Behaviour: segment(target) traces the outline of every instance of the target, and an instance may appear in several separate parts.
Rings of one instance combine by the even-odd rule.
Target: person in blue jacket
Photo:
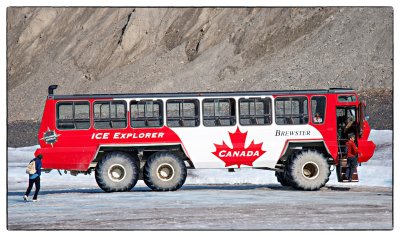
[[[23,198],[26,201],[28,201],[28,197],[33,186],[34,183],[35,185],[35,192],[33,197],[33,201],[36,202],[40,188],[40,179],[42,164],[42,160],[43,156],[40,154],[31,161],[35,161],[35,165],[36,173],[32,174],[29,174],[29,185]]]

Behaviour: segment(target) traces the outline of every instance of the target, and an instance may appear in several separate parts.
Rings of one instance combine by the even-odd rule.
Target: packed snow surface
[[[225,169],[206,169],[190,170],[184,186],[177,192],[153,192],[140,180],[131,192],[115,193],[105,193],[96,184],[94,175],[84,175],[72,176],[68,174],[60,176],[56,170],[42,174],[39,203],[23,202],[22,196],[27,186],[27,177],[25,167],[32,157],[37,146],[18,148],[8,148],[8,229],[13,230],[52,229],[178,229],[218,230],[245,229],[387,229],[393,229],[392,206],[392,131],[372,131],[371,138],[377,146],[375,153],[371,160],[359,167],[360,183],[338,183],[334,171],[326,187],[316,192],[300,191],[284,187],[277,182],[273,172],[248,168],[239,169],[234,172],[229,172]],[[141,205],[135,205],[139,199]]]

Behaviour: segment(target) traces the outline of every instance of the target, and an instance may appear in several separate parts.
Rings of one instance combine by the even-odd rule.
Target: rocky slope
[[[352,87],[368,100],[371,114],[371,122],[374,128],[392,129],[393,39],[393,8],[388,8],[7,8],[7,57],[8,113],[9,131],[19,131],[18,126],[31,127],[40,120],[49,84],[59,84],[58,94],[91,93],[207,91],[269,90],[280,89],[309,89],[337,87]],[[13,139],[9,133],[9,146]],[[391,114],[380,118],[379,114]]]

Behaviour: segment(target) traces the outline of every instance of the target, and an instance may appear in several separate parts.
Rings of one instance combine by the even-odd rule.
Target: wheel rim
[[[310,179],[311,180],[317,178],[319,174],[319,167],[316,163],[312,162],[308,162],[304,164],[302,168],[302,174],[306,179]]]
[[[157,175],[159,179],[163,181],[167,181],[171,180],[174,176],[174,170],[173,166],[167,163],[166,163],[159,165],[157,169]]]
[[[117,182],[121,182],[126,176],[126,171],[124,167],[122,165],[118,164],[113,164],[108,170],[108,176],[112,181]]]

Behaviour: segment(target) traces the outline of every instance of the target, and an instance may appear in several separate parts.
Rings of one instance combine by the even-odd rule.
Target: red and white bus
[[[349,133],[355,134],[360,153],[358,159],[359,163],[366,162],[373,156],[375,144],[368,140],[370,128],[364,114],[365,103],[361,102],[353,89],[269,91],[205,93],[117,94],[54,95],[55,85],[51,85],[49,90],[38,135],[40,146],[34,155],[43,154],[43,169],[49,170],[53,169],[69,171],[73,174],[94,172],[98,186],[107,192],[131,190],[139,179],[143,179],[147,186],[153,190],[164,191],[178,190],[184,183],[187,175],[187,169],[220,168],[231,171],[241,168],[263,169],[275,171],[277,180],[283,185],[305,190],[317,190],[324,186],[328,181],[332,168],[336,167],[339,182],[346,182],[343,175],[346,168],[346,157],[343,149]],[[353,182],[359,181],[356,171],[353,175]]]

